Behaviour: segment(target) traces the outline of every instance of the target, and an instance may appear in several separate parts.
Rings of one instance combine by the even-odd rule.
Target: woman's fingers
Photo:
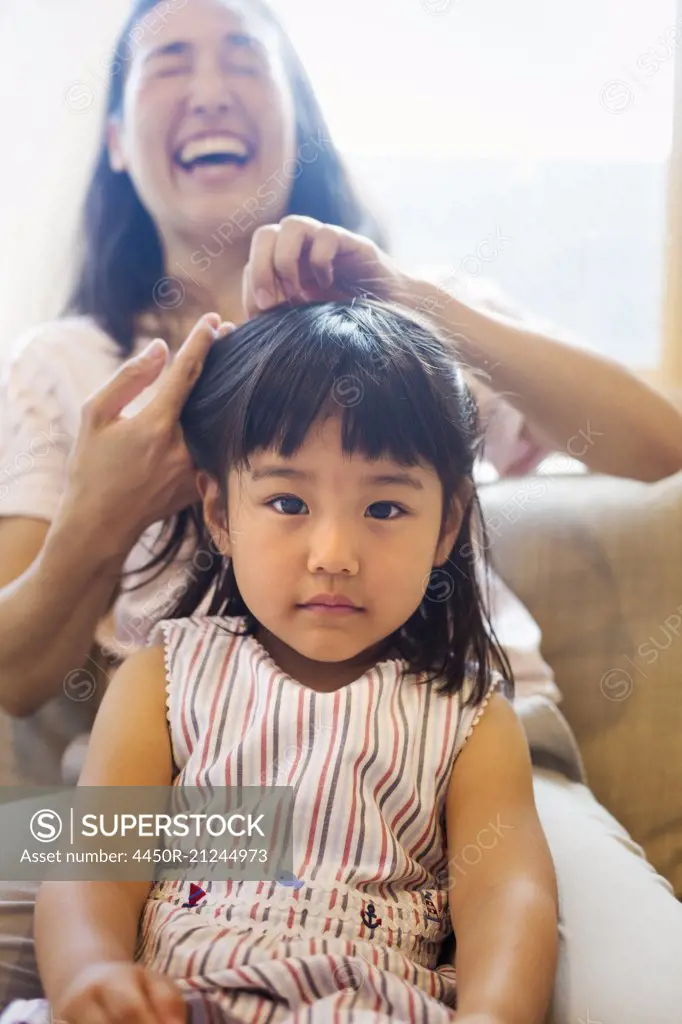
[[[149,971],[144,974],[144,984],[148,1001],[153,1010],[162,1024],[185,1024],[187,1017],[187,1007],[177,986],[170,978]]]
[[[245,271],[243,285],[244,305],[248,317],[254,316],[285,298],[294,301],[314,301],[335,297],[335,289],[343,291],[347,283],[337,281],[339,266],[343,265],[345,276],[350,275],[350,284],[355,283],[354,275],[358,276],[358,283],[381,264],[381,255],[372,241],[335,225],[326,224],[309,217],[291,215],[284,218],[279,225],[264,226],[255,232],[252,242],[249,263]]]
[[[275,248],[280,230],[280,225],[265,225],[255,231],[252,239],[247,272],[250,285],[250,298],[247,304],[247,315],[254,315],[264,309],[276,304],[286,296],[276,276],[274,256]]]
[[[178,418],[186,399],[201,373],[205,359],[216,338],[216,332],[221,322],[219,314],[211,313],[201,317],[175,356],[157,394],[149,405],[158,410],[161,406],[174,418]]]
[[[124,363],[114,375],[88,398],[83,407],[83,419],[88,421],[93,427],[99,427],[116,419],[124,408],[155,381],[167,363],[168,349],[165,343],[160,339],[155,339],[139,356]]]
[[[276,237],[273,256],[274,271],[283,288],[287,298],[294,300],[303,298],[300,271],[300,262],[304,248],[309,248],[316,233],[322,225],[311,218],[297,217],[292,216],[284,220]]]
[[[331,288],[334,283],[334,261],[339,251],[341,240],[338,232],[331,226],[325,225],[315,234],[307,257],[310,268],[320,288]]]
[[[165,367],[168,359],[168,348],[163,339],[157,338],[138,356],[125,362],[111,379],[89,397],[83,407],[83,418],[90,426],[100,427],[115,420],[123,409],[154,382]],[[154,402],[166,406],[173,415],[178,416],[186,398],[201,372],[205,358],[216,337],[216,330],[221,322],[219,314],[209,313],[199,320],[173,360],[165,379]]]

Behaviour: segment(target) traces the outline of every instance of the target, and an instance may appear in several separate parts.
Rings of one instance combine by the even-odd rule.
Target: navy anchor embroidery
[[[370,937],[373,937],[374,930],[382,924],[382,919],[377,917],[376,916],[376,909],[372,901],[370,901],[367,906],[367,910],[361,912],[361,920],[366,927],[370,929],[371,935]]]

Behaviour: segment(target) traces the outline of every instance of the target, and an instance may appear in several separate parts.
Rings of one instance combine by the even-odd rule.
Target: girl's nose
[[[317,530],[311,538],[308,560],[308,568],[311,573],[345,574],[354,575],[358,572],[359,564],[358,557],[351,531],[341,526],[331,527],[327,526]]]

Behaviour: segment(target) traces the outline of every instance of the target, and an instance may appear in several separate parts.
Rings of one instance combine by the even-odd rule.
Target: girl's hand
[[[133,416],[121,416],[122,410],[156,380],[166,365],[168,350],[163,340],[156,340],[152,355],[138,357],[125,363],[109,381],[89,398],[83,406],[80,430],[68,464],[68,484],[64,505],[77,517],[86,516],[100,526],[102,543],[113,557],[127,554],[146,527],[199,500],[195,482],[195,471],[185,444],[179,419],[184,402],[201,372],[205,358],[214,340],[233,328],[232,324],[224,324],[219,331],[220,316],[209,314],[200,319],[173,360],[156,394],[142,410]]]
[[[304,303],[318,301],[340,301],[363,295],[379,299],[409,303],[413,282],[370,240],[340,227],[322,223],[310,217],[289,215],[278,224],[262,226],[255,231],[252,239],[249,260],[243,275],[243,307],[249,318],[281,302]]]
[[[132,1024],[186,1024],[187,1010],[180,991],[171,980],[138,964],[122,962],[95,964],[84,970],[67,989],[59,1004],[53,1008],[53,1024]]]

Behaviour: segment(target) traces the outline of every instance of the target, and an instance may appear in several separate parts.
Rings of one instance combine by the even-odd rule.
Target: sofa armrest
[[[493,565],[534,616],[543,633],[542,654],[554,670],[563,697],[562,709],[576,734],[594,794],[645,848],[650,860],[682,893],[682,758],[679,753],[682,727],[682,472],[654,484],[590,475],[551,478],[540,475],[495,482],[480,489],[489,535],[489,552]]]

